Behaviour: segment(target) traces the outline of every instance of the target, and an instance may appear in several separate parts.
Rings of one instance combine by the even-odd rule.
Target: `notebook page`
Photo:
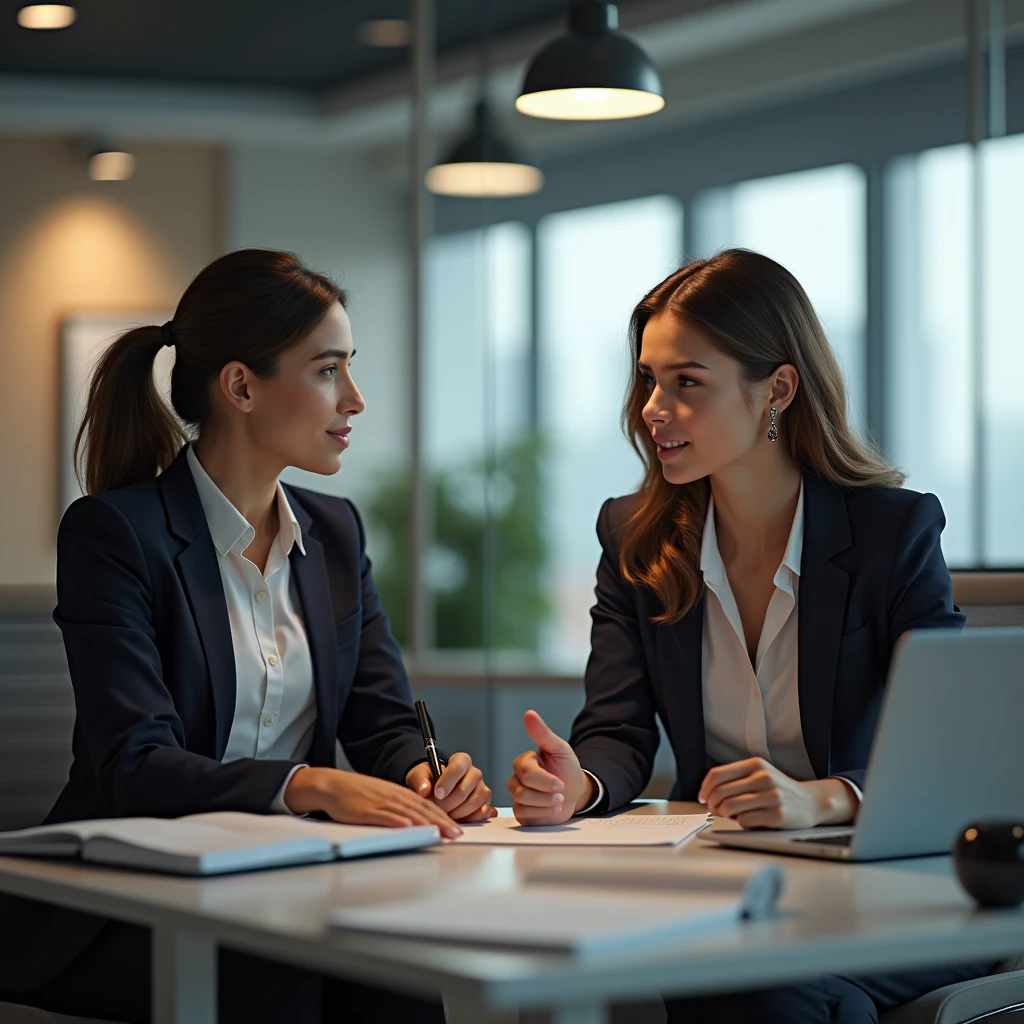
[[[371,853],[416,848],[440,842],[440,831],[434,826],[416,826],[405,828],[349,825],[284,815],[258,815],[239,812],[214,812],[188,816],[177,820],[202,825],[211,825],[245,834],[254,834],[277,838],[298,838],[314,836],[330,841],[340,856],[357,856]]]
[[[291,837],[252,832],[248,834],[212,825],[173,819],[122,819],[109,822],[105,828],[93,832],[83,847],[83,858],[95,862],[187,874],[208,874],[251,869],[261,867],[322,861],[333,858],[333,848],[327,840],[317,836]]]
[[[101,819],[37,826],[0,833],[0,854],[51,856],[77,856],[84,841],[94,835],[108,830],[114,822],[126,827],[133,823],[144,823],[160,820],[147,818],[130,819]]]

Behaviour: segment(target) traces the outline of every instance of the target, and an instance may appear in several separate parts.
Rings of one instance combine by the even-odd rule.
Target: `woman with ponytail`
[[[167,324],[128,331],[109,348],[95,372],[75,450],[88,493],[67,510],[59,530],[55,621],[62,630],[76,702],[71,776],[46,822],[126,816],[174,817],[209,811],[293,814],[323,813],[340,822],[393,826],[434,823],[448,839],[461,834],[459,823],[491,816],[490,791],[466,753],[454,753],[434,786],[405,672],[372,578],[360,516],[349,501],[279,483],[288,465],[326,475],[337,473],[363,400],[349,373],[354,351],[344,292],[288,253],[246,249],[223,256],[196,276]],[[149,1019],[149,934],[141,928],[12,898],[0,898],[0,998],[63,1013],[132,1021]],[[221,1022],[444,1021],[440,1005],[398,996],[222,950],[218,974]],[[175,348],[170,411],[154,387],[153,360],[164,345]],[[334,768],[338,740],[354,771]]]
[[[945,518],[935,496],[902,489],[903,475],[857,438],[848,424],[845,388],[839,367],[807,295],[789,272],[763,255],[735,248],[679,269],[640,300],[631,319],[632,372],[622,423],[646,469],[637,494],[605,502],[596,525],[603,552],[598,569],[591,652],[586,674],[586,702],[567,743],[530,711],[524,724],[539,748],[517,757],[508,784],[516,816],[524,824],[558,824],[575,814],[612,811],[640,795],[650,778],[662,720],[676,758],[677,779],[671,798],[702,801],[712,815],[735,818],[742,827],[796,828],[853,822],[894,645],[907,629],[963,627],[939,544]],[[668,1022],[877,1024],[878,1012],[948,983],[986,973],[989,963],[868,978],[829,978],[785,989],[667,1002]]]

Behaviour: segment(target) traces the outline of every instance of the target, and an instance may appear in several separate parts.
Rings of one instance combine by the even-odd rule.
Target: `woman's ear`
[[[770,405],[781,411],[785,410],[793,401],[799,385],[799,373],[792,364],[785,364],[777,368],[773,376],[769,393]]]
[[[218,379],[220,390],[222,395],[229,405],[241,412],[251,412],[252,402],[249,387],[251,372],[243,363],[235,361],[226,364],[221,370]]]

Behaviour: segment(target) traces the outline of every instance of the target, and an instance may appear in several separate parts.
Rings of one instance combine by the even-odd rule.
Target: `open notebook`
[[[436,826],[393,828],[345,825],[277,815],[261,815],[233,812],[219,812],[187,816],[178,819],[126,818],[63,823],[0,833],[0,855],[81,858],[95,863],[184,875],[208,875],[334,860],[420,848],[441,842]]]

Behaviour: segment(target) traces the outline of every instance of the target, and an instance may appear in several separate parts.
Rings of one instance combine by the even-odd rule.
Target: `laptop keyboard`
[[[795,842],[814,843],[818,844],[850,847],[853,837],[852,833],[845,834],[819,837],[812,836],[806,837],[798,837],[791,840]]]

